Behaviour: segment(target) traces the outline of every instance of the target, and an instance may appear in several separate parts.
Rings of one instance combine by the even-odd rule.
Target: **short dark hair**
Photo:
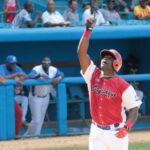
[[[107,4],[111,3],[111,2],[115,4],[115,0],[107,0]]]
[[[30,0],[26,0],[26,2],[24,3],[24,7],[26,10],[29,6],[33,5],[32,1]]]
[[[69,7],[71,5],[73,1],[77,2],[77,0],[69,0],[68,3]]]

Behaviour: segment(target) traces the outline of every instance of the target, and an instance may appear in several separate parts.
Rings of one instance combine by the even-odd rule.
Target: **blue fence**
[[[5,84],[0,84],[0,129],[0,140],[2,140],[13,139],[15,136],[15,130],[14,105],[14,85],[17,84],[15,80],[7,80]],[[57,110],[57,117],[58,127],[57,125],[59,135],[66,135],[68,130],[66,129],[68,128],[67,123],[67,101],[66,88],[66,84],[72,83],[73,84],[81,84],[85,83],[83,79],[84,78],[78,77],[67,77],[69,78],[65,78],[58,84],[57,89],[57,98],[56,102]],[[128,81],[146,81],[150,80],[150,74],[140,74],[138,75],[122,75],[122,77]],[[22,84],[25,85],[37,85],[50,84],[51,80],[27,80]],[[82,113],[84,113],[83,110]]]

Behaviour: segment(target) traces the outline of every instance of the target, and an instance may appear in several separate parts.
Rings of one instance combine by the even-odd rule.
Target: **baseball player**
[[[41,130],[48,105],[49,104],[50,96],[49,96],[53,85],[54,87],[64,76],[64,74],[55,67],[51,65],[51,61],[50,58],[46,57],[42,59],[42,64],[34,67],[30,75],[28,76],[31,78],[39,78],[52,79],[52,81],[51,85],[41,85],[35,86],[32,90],[32,94],[30,94],[29,102],[29,106],[30,106],[32,120],[27,131],[25,135],[36,136],[40,135]]]
[[[134,124],[137,119],[139,106],[141,105],[141,100],[138,98],[134,89],[130,84],[117,75],[117,73],[120,69],[122,65],[122,59],[120,53],[113,49],[106,49],[101,51],[100,54],[101,59],[100,60],[100,68],[96,67],[92,60],[90,58],[87,53],[89,43],[90,35],[94,26],[95,20],[93,19],[89,19],[86,25],[86,29],[82,37],[78,46],[78,50],[77,51],[81,68],[81,73],[88,87],[90,103],[90,110],[92,121],[89,139],[89,150],[128,150],[128,133]],[[128,116],[125,112],[125,108],[128,112]]]
[[[27,77],[27,76],[24,72],[17,64],[17,60],[16,56],[12,55],[9,55],[8,57],[7,55],[6,62],[5,64],[1,64],[0,67],[0,74],[1,78],[3,77],[5,79],[15,79],[19,82],[20,82],[24,81]],[[14,104],[15,102],[15,122],[16,134],[18,134],[22,126],[22,110],[18,103],[15,100]]]

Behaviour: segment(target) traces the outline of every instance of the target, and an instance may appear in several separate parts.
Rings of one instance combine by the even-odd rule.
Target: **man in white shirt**
[[[24,4],[24,9],[23,9],[17,14],[12,23],[12,28],[21,28],[30,27],[34,27],[39,20],[40,20],[41,16],[41,12],[38,12],[34,20],[32,20],[31,15],[32,11],[33,13],[34,7],[34,6],[32,2],[28,1]]]
[[[86,9],[83,13],[82,19],[82,23],[84,26],[89,18],[94,18],[94,14],[95,12],[96,25],[95,23],[96,26],[103,25],[107,25],[108,24],[105,20],[101,12],[97,9],[94,10],[92,8]]]
[[[49,0],[47,4],[47,10],[43,13],[42,18],[43,23],[45,27],[49,27],[62,26],[68,26],[69,24],[69,22],[66,22],[63,17],[59,12],[55,10],[55,2],[53,0]]]

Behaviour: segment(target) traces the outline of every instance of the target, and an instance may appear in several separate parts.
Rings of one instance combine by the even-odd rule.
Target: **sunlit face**
[[[106,54],[105,56],[104,54],[104,56],[101,60],[100,68],[103,70],[108,71],[112,71],[113,69],[113,64],[112,66],[114,59],[111,55]]]
[[[55,9],[55,3],[53,1],[49,1],[47,5],[47,10],[51,12],[53,12]]]

